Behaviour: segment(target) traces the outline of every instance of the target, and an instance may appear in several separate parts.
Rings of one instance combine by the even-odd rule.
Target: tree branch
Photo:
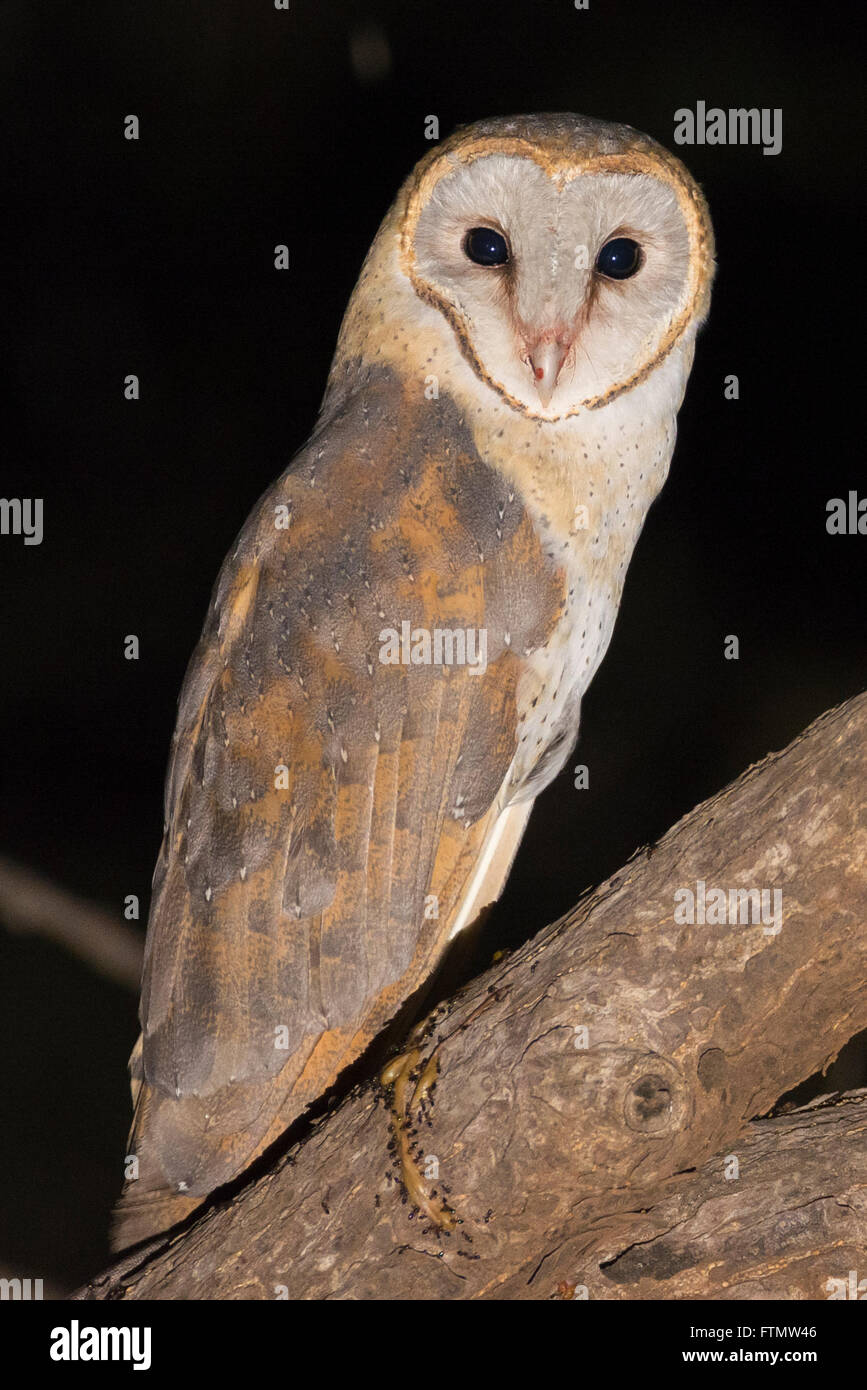
[[[56,942],[107,978],[137,992],[140,986],[143,952],[143,939],[141,933],[119,921],[109,912],[54,885],[35,873],[0,855],[0,919],[10,932],[42,935]]]
[[[864,1096],[751,1125],[798,1082],[829,1066],[844,1043],[867,1026],[867,873],[867,695],[822,716],[783,752],[769,757],[675,825],[652,850],[643,850],[570,913],[435,1012],[413,1040],[414,1079],[385,1100],[373,1085],[354,1093],[287,1155],[177,1237],[128,1258],[78,1295],[87,1298],[553,1298],[583,1284],[591,1298],[826,1296],[823,1281],[846,1274],[865,1235]],[[403,1202],[390,1168],[389,1141],[397,1153],[419,1146],[421,1159],[401,1171],[424,1215]],[[739,920],[735,889],[766,892],[761,920]],[[725,920],[716,921],[714,889],[724,889]],[[693,894],[696,920],[689,922],[687,889]]]

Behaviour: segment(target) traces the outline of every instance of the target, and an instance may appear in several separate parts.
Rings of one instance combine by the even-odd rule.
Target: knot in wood
[[[632,1082],[627,1091],[624,1104],[625,1119],[630,1128],[637,1131],[653,1133],[668,1128],[673,1121],[674,1099],[671,1079],[659,1073],[647,1072]]]

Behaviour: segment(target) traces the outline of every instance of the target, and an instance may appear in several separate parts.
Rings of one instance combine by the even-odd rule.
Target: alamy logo
[[[384,664],[421,665],[466,665],[473,675],[483,674],[487,665],[487,629],[413,629],[408,621],[403,621],[399,632],[393,628],[382,629],[379,634],[380,648],[379,661]]]
[[[151,1327],[80,1326],[78,1320],[73,1319],[69,1327],[57,1326],[51,1330],[50,1358],[56,1361],[124,1361],[132,1362],[134,1370],[145,1370],[151,1367]]]
[[[9,535],[24,536],[24,545],[40,545],[43,538],[43,498],[0,498],[0,535]]]
[[[707,888],[704,880],[697,880],[695,892],[689,888],[678,889],[674,895],[675,906],[674,921],[678,924],[741,925],[762,924],[766,935],[778,935],[782,926],[782,889],[736,888]]]
[[[764,155],[778,155],[782,148],[782,108],[707,108],[705,101],[697,101],[695,112],[689,108],[681,108],[674,112],[674,143],[678,145],[762,145]]]

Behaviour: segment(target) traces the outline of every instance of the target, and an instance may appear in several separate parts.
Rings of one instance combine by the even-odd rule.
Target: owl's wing
[[[430,974],[457,922],[497,893],[529,808],[504,809],[503,786],[521,736],[516,695],[525,654],[547,637],[564,601],[561,580],[510,485],[478,459],[468,434],[445,401],[431,416],[393,399],[397,386],[385,379],[318,435],[259,505],[224,568],[182,694],[167,784],[165,837],[155,875],[142,998],[142,1040],[132,1062],[136,1109],[132,1141],[140,1172],[120,1202],[119,1245],[169,1224],[159,1204],[172,1192],[172,1220],[241,1170],[332,1084]]]

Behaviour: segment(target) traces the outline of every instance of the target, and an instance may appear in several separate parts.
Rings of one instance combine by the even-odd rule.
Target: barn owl
[[[130,1062],[135,1113],[114,1241],[119,1248],[172,1226],[245,1169],[329,1088],[430,976],[447,943],[500,894],[536,796],[562,768],[577,738],[580,703],[608,645],[629,560],[647,512],[666,478],[697,331],[707,311],[713,268],[712,230],[702,194],[679,160],[632,128],[565,114],[480,121],[431,149],[408,178],[377,234],[346,312],[313,436],[254,510],[225,562],[182,691],[167,780],[164,838],[154,877],[137,1044]]]

